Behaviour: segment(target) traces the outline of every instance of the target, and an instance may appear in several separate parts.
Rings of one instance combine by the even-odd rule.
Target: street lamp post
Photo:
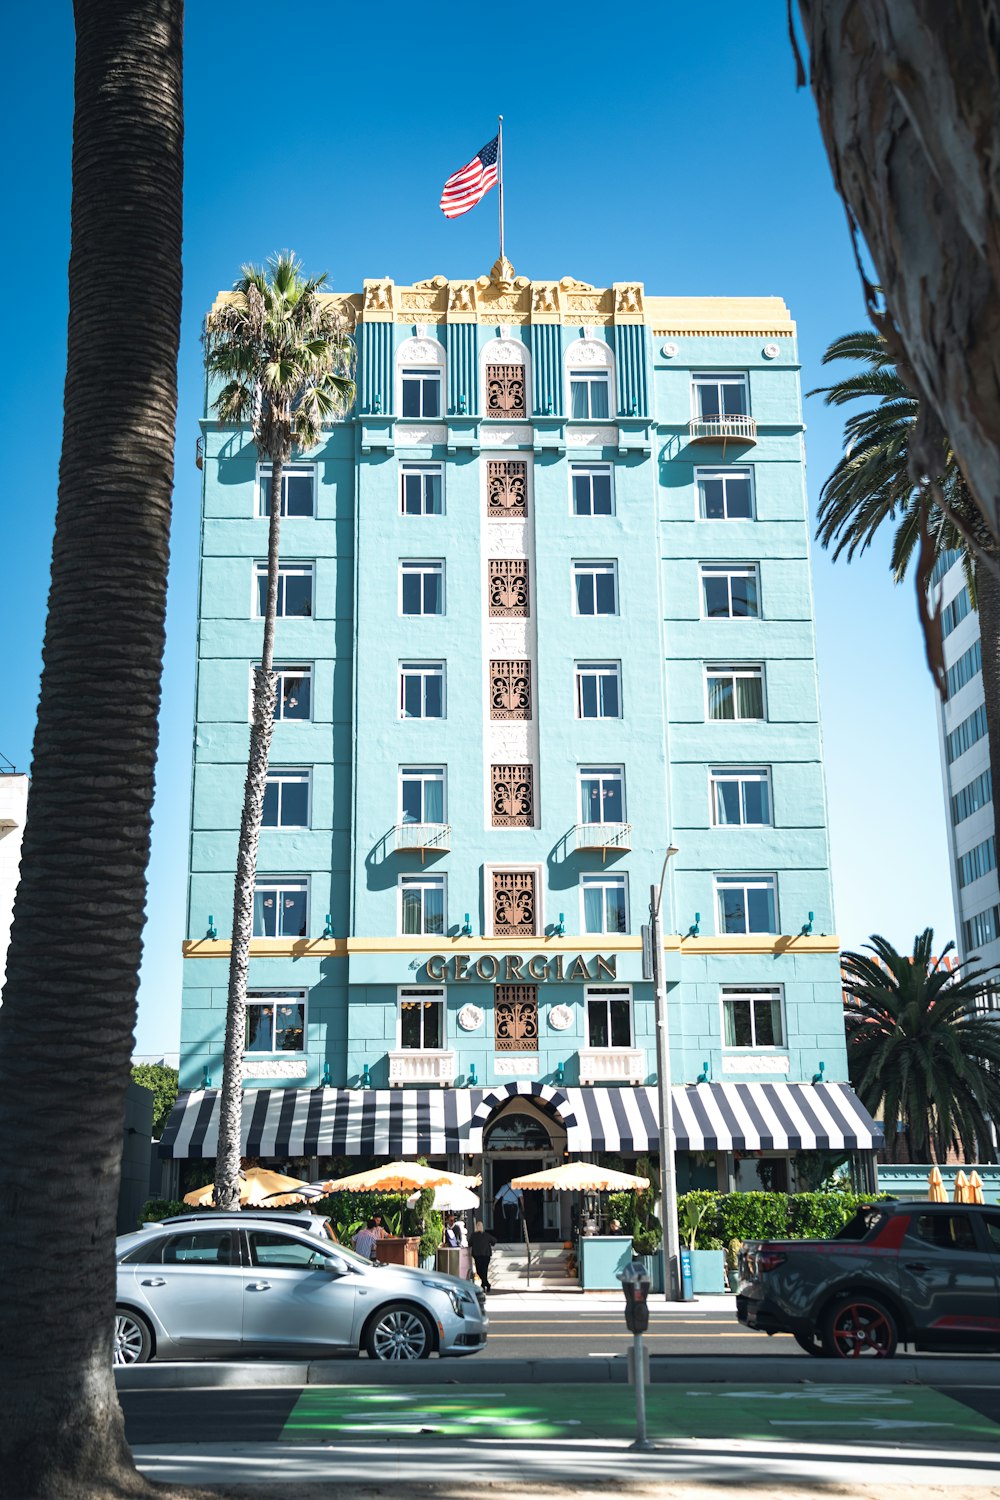
[[[680,1272],[675,1160],[676,1142],[672,1111],[670,1045],[663,949],[662,916],[662,901],[668,863],[679,851],[674,844],[666,850],[659,886],[653,885],[650,892],[650,919],[657,1047],[657,1082],[659,1113],[660,1188],[662,1227],[663,1285],[666,1300],[682,1300]]]

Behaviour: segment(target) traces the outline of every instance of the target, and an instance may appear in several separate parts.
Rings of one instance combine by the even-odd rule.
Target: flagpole
[[[504,207],[503,184],[503,139],[502,135],[503,117],[501,114],[498,118],[499,123],[498,134],[498,175],[499,197],[499,223],[500,257],[502,263],[504,259]]]

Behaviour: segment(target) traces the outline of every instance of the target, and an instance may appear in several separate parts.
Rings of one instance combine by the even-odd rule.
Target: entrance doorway
[[[544,1164],[542,1159],[504,1156],[492,1158],[491,1164],[491,1202],[493,1206],[493,1232],[501,1242],[512,1242],[521,1240],[521,1231],[516,1219],[494,1203],[496,1193],[513,1178],[543,1170]],[[535,1191],[525,1191],[522,1196],[524,1220],[529,1242],[536,1243],[542,1238],[543,1218],[542,1194]]]

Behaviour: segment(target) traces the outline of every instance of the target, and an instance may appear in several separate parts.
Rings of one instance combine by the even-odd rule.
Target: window
[[[289,518],[312,517],[315,512],[314,500],[315,488],[315,469],[311,466],[285,465],[282,473],[281,516]],[[270,517],[271,467],[262,465],[259,472],[258,497],[258,514],[263,517]]]
[[[533,794],[533,769],[531,764],[493,764],[491,768],[491,827],[534,827]]]
[[[695,416],[704,418],[748,414],[748,396],[747,377],[743,374],[709,372],[692,375],[692,388]]]
[[[445,930],[445,877],[440,875],[400,876],[400,931],[402,935],[443,935]]]
[[[755,987],[743,989],[722,988],[723,1029],[723,1046],[733,1048],[781,1047],[785,1045],[782,1012],[782,995],[779,987]]]
[[[577,662],[575,666],[575,690],[576,718],[583,719],[621,718],[622,714],[621,683],[621,668],[619,662]]]
[[[488,460],[486,467],[487,514],[494,517],[522,519],[527,515],[527,464],[525,460]]]
[[[399,774],[399,821],[404,824],[411,823],[445,823],[445,768],[441,766],[401,767]]]
[[[400,474],[400,514],[413,516],[426,515],[439,515],[443,513],[443,468],[440,464],[428,465],[402,464]]]
[[[949,549],[939,554],[933,569],[931,579],[931,587],[936,586],[959,558],[961,554],[958,549]]]
[[[263,876],[256,881],[254,895],[253,937],[304,937],[307,933],[308,883],[307,879],[285,879]]]
[[[305,996],[304,991],[275,991],[264,995],[248,994],[246,1005],[246,1028],[244,1049],[246,1053],[304,1052]]]
[[[710,788],[712,819],[714,826],[767,826],[772,824],[770,777],[768,769],[748,769],[718,768],[710,771]]]
[[[526,419],[526,396],[525,367],[521,364],[487,364],[485,368],[486,403],[485,417],[489,419]]]
[[[492,935],[522,937],[536,935],[536,872],[527,870],[498,870],[491,872],[492,898]]]
[[[607,419],[610,413],[609,382],[608,372],[601,370],[570,370],[570,414],[572,419],[581,420]]]
[[[915,1232],[919,1239],[937,1248],[950,1252],[955,1250],[977,1252],[979,1248],[970,1215],[963,1213],[920,1214],[916,1219]]]
[[[631,992],[628,987],[606,987],[588,986],[586,990],[587,1032],[587,1045],[592,1048],[628,1048],[632,1047]]]
[[[583,909],[583,931],[589,934],[628,934],[627,877],[623,874],[585,875],[581,878]]]
[[[987,806],[992,800],[992,779],[991,770],[987,769],[951,797],[951,812],[953,825],[956,826],[981,808]]]
[[[713,720],[763,720],[764,713],[763,668],[759,666],[712,666],[706,668],[708,704],[708,719]]]
[[[941,622],[942,638],[947,638],[962,620],[971,612],[971,602],[967,586],[963,588],[959,593],[941,612]]]
[[[400,566],[400,613],[405,616],[444,615],[444,563],[440,561],[401,561]]]
[[[613,561],[573,562],[573,584],[574,612],[580,616],[612,616],[617,614],[617,564]]]
[[[615,509],[612,482],[612,469],[610,465],[592,465],[570,464],[570,472],[572,513],[581,516],[612,515]]]
[[[720,933],[728,934],[777,933],[776,893],[777,881],[774,875],[716,875],[715,882]]]
[[[312,563],[280,563],[278,568],[276,614],[278,618],[295,617],[312,617],[313,610],[314,568]],[[266,612],[267,590],[267,563],[255,562],[254,567],[254,587],[253,594],[254,614],[256,618],[263,618]]]
[[[538,1052],[538,989],[536,985],[508,984],[494,985],[494,1047],[497,1052]]]
[[[995,838],[991,836],[960,857],[958,861],[958,886],[962,888],[996,868]]]
[[[619,767],[594,767],[588,766],[579,768],[580,804],[580,821],[585,824],[619,822],[624,821],[623,770]]]
[[[699,513],[702,519],[754,519],[752,471],[749,467],[728,469],[700,469],[695,471],[699,503]]]
[[[273,1232],[251,1229],[247,1231],[252,1266],[273,1270],[310,1271],[328,1268],[332,1265],[347,1269],[339,1258],[329,1254],[317,1244],[313,1244],[298,1240]]]
[[[268,769],[263,806],[262,827],[279,828],[304,828],[309,826],[311,772],[307,770],[272,768]]]
[[[491,659],[490,664],[489,692],[490,696],[490,718],[494,720],[528,720],[532,718],[531,695],[531,664],[529,659]]]
[[[169,1265],[178,1264],[211,1265],[234,1265],[231,1231],[211,1230],[176,1234],[160,1242],[157,1261]]]
[[[981,947],[996,940],[1000,933],[1000,906],[995,905],[963,922],[964,945],[967,952]]]
[[[957,758],[987,734],[987,725],[985,705],[980,705],[977,709],[957,726],[946,738],[946,756],[949,764],[953,763]]]
[[[702,564],[701,578],[703,613],[706,619],[731,618],[758,618],[760,614],[760,592],[757,565]]]
[[[442,410],[441,387],[442,383],[440,370],[434,367],[424,368],[403,368],[402,373],[402,418],[438,418]]]
[[[981,640],[977,639],[947,671],[947,681],[946,696],[949,700],[965,685],[981,672]]]
[[[490,617],[528,617],[530,612],[529,566],[526,559],[488,558],[487,563],[487,585],[488,609]]]
[[[275,706],[275,721],[311,720],[312,666],[276,665],[275,670],[278,679]],[[251,693],[253,677],[253,667],[251,673]]]
[[[443,662],[401,662],[399,671],[400,693],[400,718],[443,718],[445,714],[445,668]]]
[[[444,1045],[444,990],[438,989],[402,988],[399,993],[400,1018],[399,1025],[399,1044],[402,1049],[442,1049]]]

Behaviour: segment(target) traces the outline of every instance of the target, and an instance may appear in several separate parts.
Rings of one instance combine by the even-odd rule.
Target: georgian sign
[[[615,980],[617,976],[617,955],[570,956],[536,954],[527,958],[514,954],[482,954],[477,958],[469,954],[457,953],[451,956],[433,955],[426,962],[427,979],[433,982],[483,982],[490,983],[595,981],[602,979]]]

